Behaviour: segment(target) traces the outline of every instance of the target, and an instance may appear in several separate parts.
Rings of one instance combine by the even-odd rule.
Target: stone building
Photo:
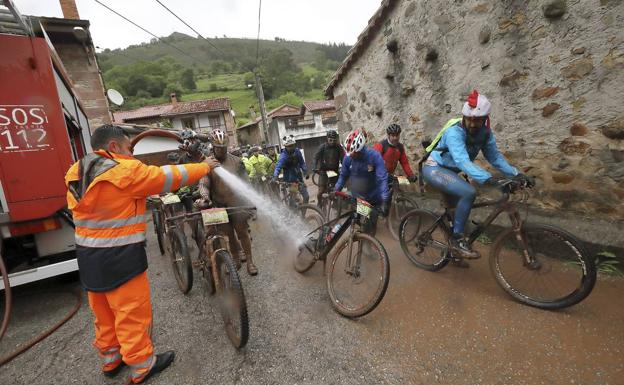
[[[624,2],[615,0],[555,0],[525,1],[443,0],[434,2],[410,0],[384,0],[326,89],[326,96],[335,99],[340,133],[364,126],[372,135],[372,140],[379,140],[385,135],[384,128],[391,122],[399,123],[404,129],[403,139],[413,163],[422,155],[421,139],[435,135],[447,120],[460,115],[462,104],[470,90],[476,89],[493,101],[492,124],[499,147],[511,162],[538,179],[534,203],[546,209],[581,213],[619,220],[624,219],[624,105]]]

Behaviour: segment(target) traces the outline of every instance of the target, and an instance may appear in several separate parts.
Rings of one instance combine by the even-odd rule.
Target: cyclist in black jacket
[[[322,194],[328,191],[328,185],[330,181],[335,184],[338,178],[341,163],[345,155],[345,151],[339,142],[339,134],[334,130],[329,130],[327,133],[327,142],[321,145],[314,156],[314,169],[321,171],[332,171],[336,173],[336,176],[329,178],[325,172],[321,172],[319,175],[317,202],[321,202]]]

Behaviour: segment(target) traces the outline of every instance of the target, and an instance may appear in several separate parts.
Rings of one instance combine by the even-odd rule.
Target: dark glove
[[[305,178],[307,181],[310,177],[309,173],[306,172],[305,174]]]
[[[383,217],[387,217],[389,213],[389,202],[385,201],[381,204],[380,213]]]
[[[415,175],[411,175],[413,176],[408,177],[409,182],[412,183],[416,183],[418,181],[418,177]]]
[[[514,181],[519,183],[522,187],[531,188],[535,187],[535,180],[534,178],[521,173],[518,173],[513,179]]]

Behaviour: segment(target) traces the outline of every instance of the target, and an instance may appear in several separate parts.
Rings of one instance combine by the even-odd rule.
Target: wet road
[[[374,312],[359,320],[344,319],[333,311],[329,303],[320,264],[303,276],[293,271],[291,264],[293,250],[285,248],[284,241],[275,235],[265,219],[260,218],[252,224],[255,251],[260,273],[256,278],[241,272],[249,306],[252,333],[247,347],[239,352],[232,348],[224,332],[214,298],[204,295],[198,275],[192,292],[185,296],[178,292],[167,258],[159,256],[151,228],[148,249],[154,314],[154,340],[157,351],[173,348],[178,356],[171,368],[148,382],[152,384],[590,384],[624,384],[624,279],[600,278],[591,296],[579,305],[563,311],[552,312],[535,309],[514,302],[494,281],[485,258],[472,262],[469,270],[449,266],[435,274],[415,268],[403,255],[398,245],[382,232],[381,239],[390,255],[391,267],[390,285],[384,300]],[[0,384],[114,384],[123,382],[124,372],[115,380],[107,380],[99,372],[99,359],[91,344],[93,337],[91,314],[84,302],[79,313],[56,333],[0,370]],[[75,282],[53,280],[17,290],[16,309],[7,337],[0,343],[0,356],[67,313],[74,299],[63,291],[78,288]],[[484,245],[481,254],[488,255]]]

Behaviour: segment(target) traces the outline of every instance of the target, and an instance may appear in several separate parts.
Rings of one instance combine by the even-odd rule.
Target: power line
[[[94,0],[95,2],[132,24],[155,38],[159,41],[173,48],[197,62],[202,63],[202,61],[196,58],[182,50],[176,46],[162,39],[153,33],[142,27],[128,18],[124,16],[98,0]]]
[[[204,40],[213,48],[225,57],[228,56],[225,52],[215,45],[207,38],[205,37],[188,23],[170,9],[159,0],[154,0],[180,21],[190,29],[197,34],[200,38]],[[244,68],[253,72],[253,68],[250,68],[240,61],[233,57],[232,56],[232,60],[240,64],[242,68]]]
[[[254,70],[257,69],[259,57],[259,43],[260,39],[261,13],[261,8],[262,0],[259,0],[258,20],[258,27],[257,40],[256,44],[257,46],[256,55],[256,59],[255,63]]]

